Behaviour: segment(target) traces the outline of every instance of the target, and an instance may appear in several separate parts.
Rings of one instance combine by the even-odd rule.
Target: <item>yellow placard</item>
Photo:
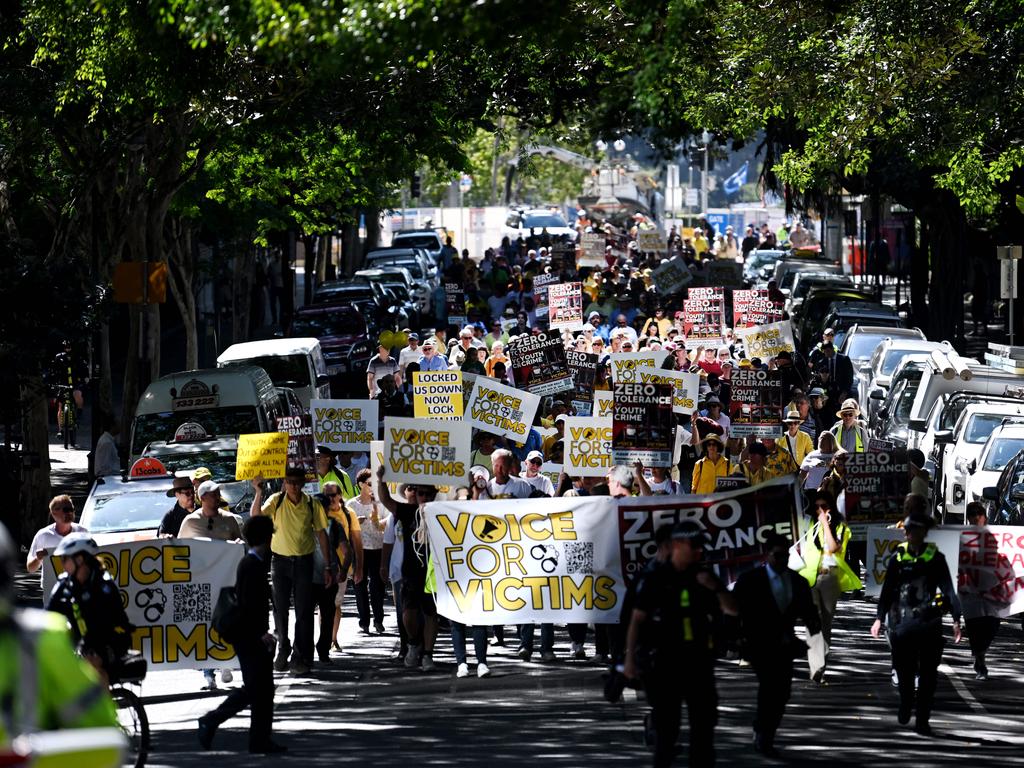
[[[464,399],[462,371],[445,371],[413,372],[413,402],[415,418],[424,418],[448,420],[462,419],[464,411]]]
[[[289,436],[287,432],[244,434],[239,436],[236,458],[236,480],[248,480],[261,475],[267,479],[284,477],[287,461],[288,440]]]

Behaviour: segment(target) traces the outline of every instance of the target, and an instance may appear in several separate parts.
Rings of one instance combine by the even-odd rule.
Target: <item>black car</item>
[[[988,520],[991,525],[1024,525],[1024,450],[1022,450],[1003,468],[996,486],[984,488],[982,494],[989,507]]]
[[[365,316],[367,326],[372,335],[381,331],[400,329],[409,325],[411,319],[404,303],[394,292],[385,288],[381,283],[362,280],[326,281],[315,290],[313,301],[313,305],[348,306],[356,307]]]

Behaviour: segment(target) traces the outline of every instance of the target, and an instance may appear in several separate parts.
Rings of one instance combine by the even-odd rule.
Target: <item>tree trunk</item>
[[[192,230],[185,222],[178,222],[171,225],[171,247],[168,251],[168,263],[170,291],[182,319],[186,345],[185,368],[190,371],[198,367],[198,346],[196,300],[193,283],[195,271],[196,256],[193,245]]]
[[[51,498],[49,442],[48,404],[45,387],[39,374],[26,379],[22,389],[24,433],[23,438],[23,455],[31,460],[22,473],[21,504],[16,513],[10,510],[5,513],[4,520],[9,526],[16,541],[29,543],[30,537],[46,522],[48,515],[48,504]]]
[[[963,351],[964,295],[964,239],[966,235],[966,223],[963,211],[956,198],[946,191],[939,191],[925,215],[929,227],[932,244],[931,272],[932,276],[929,295],[930,316],[929,337],[938,340],[947,339],[959,349]]]
[[[378,247],[381,239],[381,211],[378,209],[372,209],[366,212],[366,225],[367,235],[364,246],[364,252],[368,252]]]
[[[233,343],[238,343],[246,341],[251,338],[250,317],[250,310],[252,290],[252,279],[255,257],[255,247],[247,242],[245,246],[240,248],[236,245],[233,260],[233,286],[232,295]]]

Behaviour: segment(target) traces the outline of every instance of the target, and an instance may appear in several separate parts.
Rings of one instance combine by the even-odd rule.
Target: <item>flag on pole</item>
[[[742,167],[724,181],[723,188],[726,194],[730,196],[737,194],[743,185],[747,183],[748,172],[749,168],[749,160],[742,165]]]

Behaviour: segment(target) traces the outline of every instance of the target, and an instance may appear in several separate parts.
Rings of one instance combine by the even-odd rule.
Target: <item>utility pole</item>
[[[702,193],[703,213],[706,215],[709,209],[708,200],[708,184],[710,141],[711,137],[708,131],[702,132],[703,150],[703,168],[701,181]]]

